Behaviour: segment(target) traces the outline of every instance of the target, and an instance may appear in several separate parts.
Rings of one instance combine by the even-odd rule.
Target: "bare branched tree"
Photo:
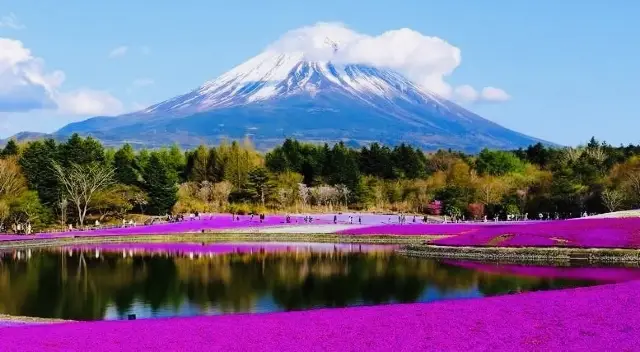
[[[293,193],[291,189],[283,188],[279,188],[277,191],[277,198],[278,202],[282,208],[284,208],[291,203],[292,196],[292,192]]]
[[[25,181],[22,175],[20,168],[15,159],[11,158],[7,159],[0,159],[0,197],[7,196],[13,197],[26,189]]]
[[[340,195],[338,191],[334,187],[326,185],[321,185],[312,188],[311,193],[315,201],[319,205],[323,205],[327,206],[331,209],[334,202],[340,199]]]
[[[568,147],[564,148],[563,153],[562,155],[565,162],[574,162],[578,160],[582,156],[585,151],[585,148],[581,146],[577,146],[579,147]]]
[[[335,189],[341,199],[344,200],[344,205],[347,206],[349,197],[351,193],[351,192],[347,186],[342,184],[335,185]]]
[[[70,167],[64,168],[54,161],[53,168],[57,178],[62,186],[62,189],[69,201],[75,205],[77,209],[79,224],[83,226],[84,222],[91,199],[96,192],[104,190],[114,183],[114,170],[110,167],[98,164],[82,165],[72,164]]]
[[[303,183],[299,183],[298,186],[298,196],[302,204],[303,208],[303,209],[307,206],[310,194],[310,189],[307,185]]]
[[[196,193],[197,198],[206,203],[208,203],[212,201],[213,189],[213,184],[207,181],[204,181],[200,183],[199,188]]]
[[[624,193],[616,189],[605,189],[601,194],[602,201],[606,208],[611,212],[618,210],[624,201]]]
[[[60,212],[60,222],[63,227],[67,223],[67,218],[68,201],[65,197],[61,197],[60,200],[57,205],[58,205]]]
[[[607,156],[606,152],[602,147],[598,147],[596,148],[590,148],[586,149],[586,154],[591,158],[599,163],[603,163],[606,160]]]
[[[636,199],[640,199],[640,169],[633,169],[628,171],[625,175],[626,176],[626,180],[624,180],[624,183],[627,187],[633,194],[633,195]]]
[[[229,196],[231,192],[233,187],[231,183],[226,181],[223,181],[218,183],[213,184],[212,189],[211,195],[212,201],[220,210],[227,205]]]

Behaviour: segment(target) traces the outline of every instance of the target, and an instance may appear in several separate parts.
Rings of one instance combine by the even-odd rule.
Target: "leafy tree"
[[[519,159],[513,153],[504,151],[492,151],[487,149],[483,149],[478,156],[476,163],[476,170],[482,175],[486,174],[496,176],[501,176],[513,172],[521,172],[524,168],[524,163]]]
[[[267,169],[260,167],[261,168],[256,168],[249,172],[248,179],[247,190],[252,194],[253,198],[259,201],[264,207],[267,198],[273,193],[274,185],[268,172]]]
[[[95,163],[100,163],[105,162],[104,149],[100,142],[90,137],[84,139],[77,134],[73,134],[65,143],[59,145],[58,150],[58,156],[55,160],[59,162],[64,167],[68,167],[73,164],[78,165],[85,165]]]
[[[225,171],[221,162],[216,148],[211,148],[208,153],[207,160],[207,179],[209,182],[216,183],[223,181]]]
[[[147,196],[141,189],[136,186],[121,184],[116,184],[108,188],[98,192],[92,197],[91,204],[91,209],[97,210],[101,216],[100,221],[103,221],[104,217],[111,216],[121,219],[130,211],[137,207],[144,206]]]
[[[307,187],[303,183],[303,176],[297,173],[288,171],[278,174],[273,177],[273,182],[274,186],[273,193],[275,193],[275,198],[282,207],[292,205],[299,199],[303,207],[307,205],[307,197],[299,197],[300,188],[302,185],[306,191]],[[308,193],[304,191],[305,195]]]
[[[520,153],[524,155],[522,159],[536,165],[540,166],[542,168],[546,168],[551,164],[553,156],[553,152],[549,149],[539,142],[532,146],[530,146],[525,150]]]
[[[186,166],[186,157],[177,144],[173,144],[169,149],[165,148],[160,150],[155,153],[161,160],[166,166],[169,173],[171,173],[171,177],[175,179],[178,183],[186,180],[185,174]]]
[[[452,185],[448,185],[441,189],[436,192],[435,197],[436,199],[441,200],[444,204],[444,210],[447,215],[452,215],[451,209],[457,209],[456,211],[462,212],[460,209],[465,209],[469,202],[468,196],[465,189],[461,187]]]
[[[370,175],[386,179],[391,179],[395,177],[393,167],[394,167],[393,156],[390,149],[377,143],[373,143],[368,147],[362,147],[359,157],[359,166],[362,173],[366,175]]]
[[[140,182],[140,178],[139,171],[136,166],[136,158],[133,149],[129,144],[125,144],[115,153],[113,162],[115,170],[114,171],[114,176],[116,181],[122,184],[129,185],[138,185]]]
[[[330,185],[342,184],[346,186],[350,189],[355,189],[358,185],[360,174],[355,156],[352,151],[347,148],[344,143],[340,142],[334,146],[328,154],[328,160],[326,160],[326,166],[328,169],[328,181]]]
[[[447,204],[445,207],[445,214],[455,219],[457,219],[461,217],[462,216],[462,212],[460,208],[457,206],[453,204]]]
[[[241,190],[243,186],[247,183],[249,171],[260,165],[260,158],[251,144],[247,139],[242,145],[235,141],[230,144],[221,144],[218,150],[224,171],[224,179],[232,183],[236,190]]]
[[[143,172],[148,166],[151,155],[150,151],[146,149],[141,149],[137,154],[135,158],[135,164],[136,164],[139,171]]]
[[[588,191],[588,187],[577,180],[573,175],[571,170],[565,167],[556,171],[553,180],[551,187],[552,200],[556,211],[563,213],[576,215],[583,211],[583,202]]]
[[[158,153],[152,153],[147,166],[144,172],[145,186],[149,199],[147,208],[148,212],[154,215],[162,215],[168,213],[177,201],[177,190],[175,170],[171,170],[169,166],[163,161]]]
[[[323,153],[323,149],[311,144],[304,144],[294,140],[287,139],[283,144],[266,154],[265,159],[265,165],[272,173],[294,172],[303,175],[303,183],[310,185],[317,183],[323,175],[323,167],[326,155]]]
[[[0,152],[0,158],[5,158],[10,157],[17,156],[19,152],[19,148],[15,140],[11,138],[7,143],[5,147]]]
[[[610,172],[609,178],[614,184],[619,186],[623,190],[633,207],[640,205],[640,156],[633,156],[623,162],[617,165]]]
[[[429,154],[426,158],[425,165],[427,174],[431,174],[439,171],[441,172],[445,172],[450,169],[452,165],[456,163],[461,162],[467,163],[467,156],[461,153],[455,153],[450,151],[438,150],[437,152]]]
[[[47,210],[41,203],[35,191],[26,191],[14,198],[9,203],[9,207],[8,222],[14,224],[30,224],[35,228],[37,228],[48,222],[50,214]]]
[[[208,149],[203,145],[201,145],[193,151],[187,153],[187,161],[185,175],[187,180],[195,182],[203,182],[205,181],[215,183],[222,181],[224,177],[223,163],[219,156],[218,151],[214,148]]]
[[[495,176],[488,175],[480,178],[476,183],[477,191],[477,200],[484,206],[483,211],[487,208],[489,215],[493,215],[495,212],[495,207],[500,204],[504,197],[509,192],[509,185],[506,180]]]
[[[200,145],[197,149],[192,152],[188,154],[187,161],[187,179],[191,181],[198,182],[208,181],[212,178],[209,175],[209,169],[208,165],[209,161],[209,153],[207,149],[204,145]]]
[[[46,206],[52,207],[58,202],[60,194],[60,185],[56,176],[51,170],[52,163],[57,160],[57,146],[54,140],[50,139],[43,141],[37,141],[29,143],[21,155],[19,162],[27,181],[29,189],[36,191],[42,203]]]
[[[403,143],[399,146],[395,147],[392,153],[392,158],[395,168],[399,174],[400,178],[416,179],[425,176],[426,168],[426,159],[423,153],[419,150],[415,150],[411,147]]]

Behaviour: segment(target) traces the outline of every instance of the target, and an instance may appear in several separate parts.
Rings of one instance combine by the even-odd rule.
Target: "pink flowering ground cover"
[[[518,247],[535,246],[546,247],[550,246],[614,248],[640,248],[640,218],[608,218],[606,219],[587,219],[541,222],[522,222],[490,224],[409,224],[403,225],[393,224],[363,227],[341,231],[340,233],[357,235],[372,234],[403,235],[453,235],[453,236],[433,241],[431,244],[457,246],[495,246]],[[510,236],[502,240],[498,237]]]
[[[556,278],[578,280],[591,280],[606,283],[626,282],[629,281],[640,280],[640,270],[633,268],[607,267],[563,267],[541,266],[509,265],[504,265],[489,263],[447,260],[446,263],[473,270],[487,272],[487,273],[504,274],[535,277]]]
[[[149,225],[140,225],[132,227],[92,230],[37,234],[28,236],[22,235],[0,235],[0,241],[61,238],[75,236],[84,236],[88,237],[97,236],[121,236],[151,234],[161,235],[162,234],[172,234],[190,232],[198,232],[204,230],[225,230],[237,228],[276,226],[285,224],[285,216],[267,216],[265,221],[261,223],[256,215],[252,220],[250,216],[240,216],[240,221],[234,221],[230,215],[218,215],[211,217],[207,217],[197,220],[187,220],[180,222]],[[303,218],[293,217],[291,226],[295,226],[295,220],[298,223],[303,223]]]
[[[351,308],[327,309],[282,313],[125,321],[109,321],[55,324],[51,325],[4,327],[0,329],[1,344],[3,351],[203,351],[476,351],[580,351],[593,350],[626,351],[638,350],[640,310],[640,281],[567,290],[528,293],[489,298],[449,301],[421,304],[404,304]]]

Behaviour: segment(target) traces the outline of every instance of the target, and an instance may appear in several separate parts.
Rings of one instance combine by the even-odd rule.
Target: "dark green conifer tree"
[[[163,215],[171,211],[171,209],[177,201],[177,188],[175,176],[175,172],[168,167],[161,159],[157,153],[153,153],[150,158],[144,173],[145,187],[148,194],[149,201],[147,209],[150,214],[157,215]]]

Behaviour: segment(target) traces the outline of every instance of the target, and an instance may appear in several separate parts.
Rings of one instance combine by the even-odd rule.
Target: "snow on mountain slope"
[[[271,99],[284,98],[292,94],[307,93],[312,95],[321,90],[333,90],[368,103],[373,99],[418,99],[425,103],[436,104],[445,109],[451,109],[444,99],[422,90],[408,80],[391,70],[379,69],[362,65],[337,65],[324,61],[306,61],[303,53],[284,54],[267,51],[238,66],[214,80],[207,82],[196,90],[152,106],[140,112],[140,114],[162,114],[183,115],[206,111],[217,108],[236,106]]]
[[[203,142],[215,142],[225,137],[240,138],[250,132],[258,144],[269,146],[277,143],[284,137],[321,141],[351,140],[359,144],[379,141],[392,144],[407,142],[430,149],[442,147],[474,151],[483,147],[515,148],[540,141],[504,128],[420,87],[393,70],[354,63],[335,63],[330,60],[312,60],[302,51],[285,52],[269,49],[192,91],[159,103],[140,111],[116,117],[99,117],[66,126],[56,133],[63,135],[77,132],[112,141],[134,140],[141,144],[154,144],[176,142],[189,146]],[[340,50],[339,41],[325,38],[322,44],[335,52]]]

